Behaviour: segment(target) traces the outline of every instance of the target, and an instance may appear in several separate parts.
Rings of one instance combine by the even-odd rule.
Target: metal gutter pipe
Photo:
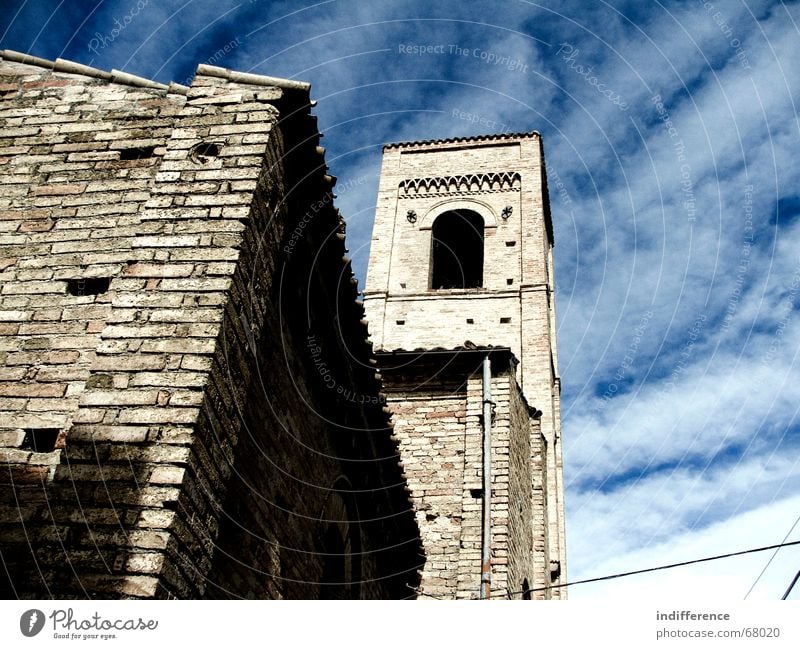
[[[480,599],[489,599],[491,591],[491,454],[491,437],[492,411],[491,390],[491,363],[488,353],[483,361],[483,469],[482,473],[483,481],[483,510],[481,576]]]

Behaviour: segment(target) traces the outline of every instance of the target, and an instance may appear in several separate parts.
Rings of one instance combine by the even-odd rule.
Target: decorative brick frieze
[[[443,177],[433,177],[406,179],[400,182],[398,192],[398,198],[419,198],[424,197],[476,195],[500,192],[520,191],[520,174],[515,172],[502,172],[500,173],[480,173]]]

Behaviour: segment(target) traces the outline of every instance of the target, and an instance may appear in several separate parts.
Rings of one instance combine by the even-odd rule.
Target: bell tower
[[[552,250],[553,238],[541,136],[530,133],[391,144],[385,146],[364,301],[366,313],[419,522],[425,553],[420,596],[453,598],[488,597],[564,598],[565,552],[561,443]]]

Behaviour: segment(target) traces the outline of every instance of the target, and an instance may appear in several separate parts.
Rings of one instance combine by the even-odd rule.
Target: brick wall
[[[451,352],[378,354],[406,473],[414,501],[426,559],[420,587],[423,596],[435,598],[477,599],[481,581],[482,518],[483,505],[482,380],[480,365],[487,352],[458,350]],[[550,584],[545,568],[546,522],[541,490],[546,480],[539,448],[531,448],[531,439],[540,439],[535,412],[528,406],[515,379],[514,363],[508,350],[492,350],[491,400],[494,404],[491,441],[492,504],[491,521],[491,597],[506,598],[511,591],[518,600],[524,581],[532,587]]]
[[[403,596],[417,552],[414,527],[368,356],[370,351],[340,237],[327,237],[340,220],[327,198],[332,180],[326,176],[306,89],[276,87],[267,79],[204,66],[189,89],[135,80],[135,85],[116,84],[108,73],[5,61],[0,61],[0,181],[0,455],[5,465],[0,476],[0,549],[10,578],[2,591],[8,596],[256,597]],[[306,350],[306,331],[287,318],[286,294],[311,305],[305,315],[318,324],[329,363],[339,371],[341,385],[369,400],[338,409]],[[325,564],[325,548],[338,544],[337,534],[364,551],[360,567],[344,566],[348,578],[369,578],[365,587],[319,586],[325,574],[340,575],[342,566]],[[310,211],[315,215],[289,259],[286,252],[290,230]],[[347,416],[348,434],[338,436],[343,422],[323,416],[334,412]],[[329,315],[338,307],[343,326],[331,331]],[[404,548],[387,559],[387,538]],[[352,527],[349,516],[356,509],[366,522]],[[316,255],[320,263],[300,265]]]

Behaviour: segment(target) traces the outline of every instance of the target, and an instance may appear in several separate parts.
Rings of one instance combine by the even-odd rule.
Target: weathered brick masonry
[[[488,353],[492,362],[491,394],[494,407],[492,422],[492,589],[495,597],[522,598],[521,587],[540,588],[549,585],[544,570],[546,558],[541,463],[540,413],[528,406],[515,379],[515,360],[507,348],[379,353],[385,385],[395,418],[395,428],[417,512],[417,519],[425,544],[426,563],[421,577],[425,597],[471,599],[479,592],[481,572],[482,494],[482,411],[483,399],[480,363]]]
[[[49,62],[4,51],[0,66],[0,392],[0,538],[2,594],[7,597],[405,597],[418,580],[419,536],[376,376],[336,209],[306,85],[201,65],[191,87],[158,84],[117,72],[108,73],[63,61]]]

